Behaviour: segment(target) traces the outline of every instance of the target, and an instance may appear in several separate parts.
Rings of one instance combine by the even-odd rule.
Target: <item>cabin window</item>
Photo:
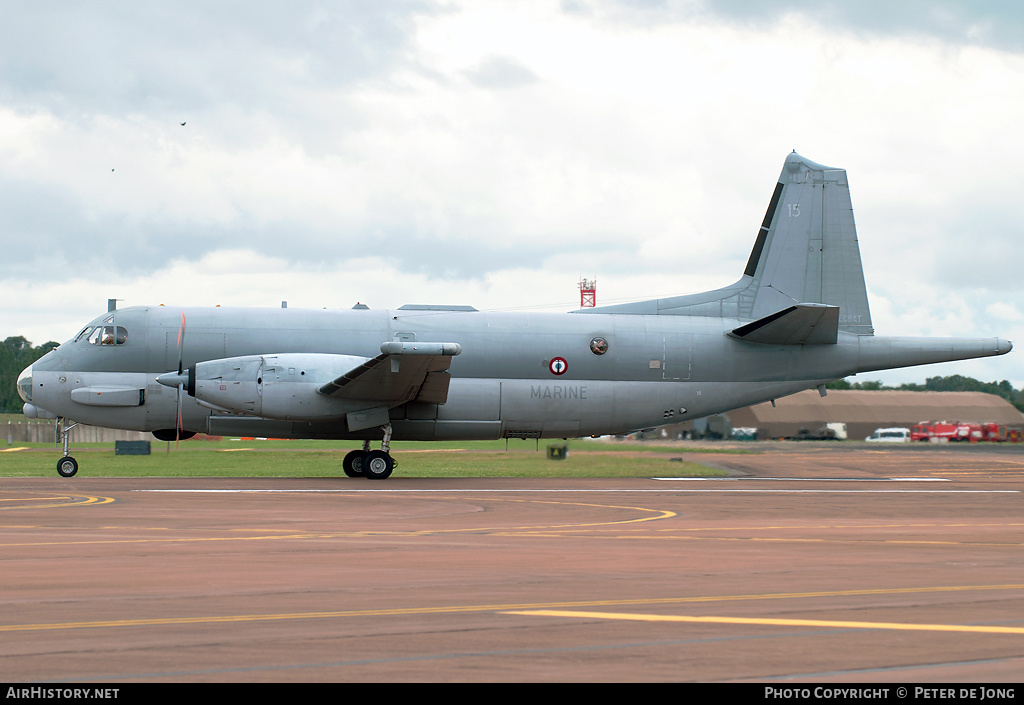
[[[602,355],[606,353],[608,349],[608,343],[606,339],[602,337],[594,337],[590,343],[590,348],[593,353],[597,355]]]

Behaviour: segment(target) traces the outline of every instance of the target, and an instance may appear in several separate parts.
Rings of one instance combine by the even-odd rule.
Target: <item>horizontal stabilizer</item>
[[[727,334],[732,337],[751,342],[782,345],[813,345],[836,344],[838,335],[839,307],[822,304],[801,303],[784,309],[732,330]]]

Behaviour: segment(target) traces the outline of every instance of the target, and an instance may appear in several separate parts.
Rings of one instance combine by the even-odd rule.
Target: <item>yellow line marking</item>
[[[240,541],[272,539],[292,539],[303,540],[329,538],[353,538],[381,536],[394,537],[409,537],[488,532],[503,536],[505,531],[519,536],[519,532],[548,531],[641,523],[676,517],[676,512],[641,507],[537,500],[511,500],[487,498],[492,502],[513,502],[585,507],[603,509],[622,509],[654,514],[631,519],[585,523],[531,526],[493,527],[472,527],[461,529],[428,529],[412,531],[363,530],[341,531],[295,532],[285,535],[277,535],[189,537],[185,536],[156,539],[141,538],[70,541],[26,542],[0,544],[0,547],[60,545],[121,544],[157,542]],[[53,505],[32,505],[32,508],[55,506],[73,506],[68,504]],[[113,502],[112,498],[92,498],[106,500],[100,503]]]
[[[115,502],[115,498],[98,496],[78,495],[55,495],[48,497],[26,497],[1,500],[12,502],[28,501],[37,502],[47,502],[43,504],[31,504],[0,507],[0,511],[6,511],[28,509],[57,508],[106,504]],[[70,501],[58,501],[60,500],[72,500]]]
[[[885,523],[825,524],[762,525],[744,526],[708,526],[662,529],[658,531],[697,532],[722,531],[749,531],[780,530],[828,530],[851,529],[929,528],[970,527],[1024,527],[1024,522],[920,522],[910,523],[904,522],[894,523]]]
[[[653,622],[668,622],[756,625],[844,628],[898,630],[983,633],[1024,634],[1024,627],[977,626],[967,625],[924,624],[882,622],[864,622],[833,620],[760,618],[748,618],[712,616],[658,615],[575,611],[553,610],[504,611],[504,614],[535,616],[564,617]]]
[[[13,452],[25,450],[28,448],[26,447],[12,447],[10,448],[0,449],[0,452]]]
[[[1000,542],[968,540],[961,541],[915,540],[844,538],[821,539],[811,538],[759,537],[733,537],[723,536],[719,537],[628,535],[615,535],[609,534],[595,535],[590,533],[575,535],[571,532],[539,531],[498,533],[495,535],[518,536],[536,538],[589,538],[605,540],[664,541],[721,542],[753,542],[804,544],[853,544],[865,546],[880,545],[909,545],[986,547],[1015,548],[1024,546],[1024,541]]]
[[[0,633],[23,631],[47,631],[54,630],[186,624],[237,623],[247,622],[345,618],[373,616],[393,616],[490,612],[531,614],[559,608],[576,608],[743,601],[906,594],[998,590],[1024,590],[1024,584],[873,589],[792,593],[633,599],[623,599],[514,604],[474,605],[461,605],[414,608],[400,608],[292,613],[191,616],[166,618],[0,625]],[[572,612],[573,616],[587,613]]]
[[[13,502],[36,501],[51,501],[57,497],[50,496],[48,497],[22,497],[4,498],[0,498],[0,502]]]

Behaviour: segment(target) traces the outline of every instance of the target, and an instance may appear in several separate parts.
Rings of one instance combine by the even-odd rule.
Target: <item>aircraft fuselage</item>
[[[457,340],[463,351],[451,360],[447,400],[443,403],[409,401],[389,408],[395,440],[530,438],[569,437],[623,433],[704,416],[791,394],[861,371],[1002,352],[1006,341],[888,338],[841,333],[835,345],[768,345],[729,337],[740,320],[695,316],[505,313],[454,311],[251,309],[207,308],[183,310],[187,323],[182,356],[185,368],[198,362],[257,355],[314,353],[372,359],[388,341],[435,342]],[[89,424],[148,431],[175,427],[177,391],[156,381],[157,376],[176,369],[182,310],[163,307],[138,307],[116,311],[114,320],[124,339],[115,345],[80,336],[44,356],[30,368],[33,404],[54,414]],[[378,438],[377,428],[350,431],[342,415],[367,404],[339,403],[335,418],[309,418],[300,409],[266,418],[208,408],[185,394],[182,405],[182,428],[196,432],[283,437]],[[309,395],[328,378],[312,379],[301,368],[276,380],[279,393]],[[89,325],[100,327],[106,315]],[[914,359],[900,362],[908,350]],[[268,394],[269,379],[259,392]]]

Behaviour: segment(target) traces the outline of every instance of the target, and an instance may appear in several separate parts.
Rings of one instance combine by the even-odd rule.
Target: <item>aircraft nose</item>
[[[17,392],[24,402],[32,402],[32,372],[33,366],[30,365],[22,371],[17,380]]]
[[[1008,340],[1000,338],[997,338],[997,354],[1004,354],[1009,352],[1012,350],[1013,346],[1012,342]]]

